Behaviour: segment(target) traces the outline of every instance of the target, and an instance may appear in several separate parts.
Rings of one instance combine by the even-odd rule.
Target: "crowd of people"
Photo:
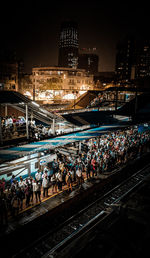
[[[149,151],[150,133],[148,130],[144,132],[138,132],[138,130],[134,128],[130,128],[129,130],[121,130],[105,134],[99,137],[86,140],[82,143],[82,152],[76,156],[57,153],[57,158],[42,170],[38,170],[33,177],[28,177],[24,179],[20,176],[19,180],[16,180],[14,174],[8,184],[4,179],[0,180],[0,206],[1,220],[3,223],[4,217],[7,224],[8,213],[15,217],[24,207],[28,207],[37,203],[40,203],[42,199],[61,191],[66,190],[69,192],[73,190],[73,186],[76,185],[81,189],[85,179],[92,180],[105,172],[109,172],[133,159],[145,151]]]
[[[17,118],[13,115],[10,116],[2,117],[1,118],[2,138],[4,142],[8,140],[15,139],[21,139],[17,137],[26,137],[26,121],[24,117],[22,116],[20,116]],[[28,123],[29,141],[33,141],[31,142],[47,139],[53,136],[53,132],[51,126],[47,126],[42,124],[37,124],[35,120],[29,118]],[[58,135],[66,133],[73,131],[73,129],[71,128],[65,129],[65,130],[61,128],[62,129],[56,129],[55,131],[55,135]]]
[[[23,116],[22,118],[21,116],[16,118],[14,115],[10,115],[12,116],[1,117],[1,121],[2,133],[3,140],[5,140],[5,138],[14,138],[12,137],[17,136],[24,135],[26,132],[25,120]]]
[[[15,117],[13,113],[11,116],[1,117],[2,135],[3,140],[7,139],[11,140],[10,139],[16,138],[19,136],[26,136],[26,121],[24,117],[23,116]],[[29,136],[34,142],[34,140],[36,141],[44,139],[51,136],[52,134],[52,132],[51,127],[46,127],[43,125],[42,124],[36,125],[35,120],[33,120],[29,119],[28,124],[29,132]]]
[[[101,106],[103,102],[107,99],[105,94],[101,93],[97,93],[99,94],[90,102],[89,107]]]

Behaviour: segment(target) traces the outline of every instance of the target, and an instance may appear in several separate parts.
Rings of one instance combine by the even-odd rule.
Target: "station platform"
[[[48,194],[50,195],[47,197],[43,197],[43,193],[41,190],[41,202],[35,203],[36,202],[31,203],[29,207],[26,208],[25,199],[23,203],[23,208],[15,218],[8,216],[8,225],[4,226],[2,230],[0,230],[0,238],[8,235],[14,232],[19,229],[21,229],[25,226],[32,224],[35,221],[42,218],[42,216],[46,217],[47,215],[50,216],[58,213],[58,212],[63,210],[71,205],[71,203],[75,204],[76,201],[81,201],[95,191],[102,191],[102,187],[106,185],[106,184],[110,184],[117,183],[120,175],[122,178],[127,175],[128,167],[133,167],[135,162],[140,166],[140,160],[142,159],[137,159],[121,166],[110,172],[104,172],[103,174],[99,174],[93,178],[87,180],[85,172],[83,173],[84,183],[82,183],[82,187],[80,189],[76,181],[72,185],[72,191],[69,191],[67,185],[62,186],[62,191],[59,191],[52,194],[50,188]],[[148,162],[147,155],[142,158]]]
[[[61,223],[60,219],[67,214],[68,217],[71,217],[77,210],[82,209],[90,203],[94,201],[95,196],[102,196],[118,184],[124,179],[132,173],[138,169],[138,170],[144,166],[149,163],[150,153],[138,159],[130,161],[129,163],[119,167],[116,170],[102,174],[99,174],[97,178],[94,178],[89,180],[85,180],[81,188],[76,184],[74,184],[72,192],[69,192],[67,188],[63,188],[63,191],[54,194],[42,200],[41,203],[31,206],[19,213],[19,215],[15,218],[10,218],[7,226],[1,228],[0,233],[0,239],[2,250],[5,255],[1,257],[16,257],[12,256],[25,248],[25,247],[30,245],[38,239],[42,237],[45,233],[53,228],[53,229]],[[9,249],[3,248],[8,245],[6,244],[9,243]],[[13,240],[11,239],[15,239],[15,245]]]
[[[19,146],[12,147],[8,148],[4,148],[0,149],[0,164],[2,164],[6,162],[18,159],[22,157],[30,155],[37,152],[47,151],[47,149],[53,150],[59,147],[63,147],[64,146],[72,143],[81,141],[86,140],[100,136],[103,134],[128,127],[129,126],[126,122],[126,124],[119,125],[121,124],[112,124],[110,125],[100,126],[92,128],[82,131],[80,131],[69,133],[65,135],[57,136],[44,140],[30,143]]]
[[[84,204],[89,201],[89,194],[92,198],[96,189],[101,189],[99,185],[110,177],[107,175],[100,175],[97,179],[87,180],[83,183],[81,188],[76,184],[73,185],[71,193],[68,191],[67,187],[61,191],[41,200],[41,203],[31,206],[23,210],[14,218],[8,218],[8,225],[0,229],[0,234],[1,250],[3,254],[1,258],[8,257],[15,257],[15,254],[17,254],[27,246],[29,246],[38,239],[42,237],[48,229],[50,230],[59,224],[61,218],[64,216],[65,218],[73,214],[78,207],[83,208]],[[10,248],[6,249],[7,243],[9,243],[9,247]]]
[[[62,210],[67,203],[70,204],[72,199],[73,201],[75,198],[81,198],[80,194],[81,195],[91,188],[98,184],[104,179],[108,178],[108,175],[100,175],[95,178],[88,180],[84,178],[84,183],[83,183],[81,188],[78,187],[77,183],[73,183],[71,193],[68,189],[67,185],[63,186],[63,190],[55,193],[49,196],[50,197],[43,198],[43,194],[41,192],[41,202],[35,203],[26,208],[24,207],[22,211],[20,211],[18,215],[14,218],[8,216],[8,225],[1,231],[0,232],[0,237],[11,234],[13,232],[17,229],[21,228],[26,225],[41,217],[43,215],[49,214],[49,216],[51,215],[60,209]]]

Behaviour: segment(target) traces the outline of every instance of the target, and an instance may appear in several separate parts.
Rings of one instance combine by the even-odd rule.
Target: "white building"
[[[71,68],[55,67],[37,67],[32,69],[33,96],[37,102],[39,100],[46,102],[45,101],[55,100],[53,101],[62,101],[66,101],[68,95],[68,100],[70,100],[84,93],[85,91],[92,90],[94,87],[93,75],[89,75],[84,69],[75,69]]]

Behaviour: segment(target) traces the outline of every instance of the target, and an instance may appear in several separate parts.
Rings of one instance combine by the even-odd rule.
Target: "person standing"
[[[77,181],[77,183],[80,189],[82,186],[82,171],[79,167],[76,171]]]
[[[52,194],[54,194],[54,191],[57,192],[57,183],[56,176],[54,173],[51,178],[52,188]]]
[[[94,156],[91,161],[92,174],[92,178],[94,178],[95,172],[95,168],[96,162]]]
[[[68,189],[68,191],[71,190],[72,192],[72,177],[70,171],[68,171],[66,177],[66,181]]]
[[[26,206],[27,208],[30,204],[31,190],[30,185],[28,182],[27,184],[24,191],[25,192],[26,202]]]
[[[25,181],[24,183],[22,176],[20,176],[20,180],[19,183],[18,183],[20,188],[24,187],[23,188],[26,186],[25,185]]]
[[[42,174],[39,170],[35,175],[35,178],[38,183],[42,184]]]
[[[0,193],[0,225],[7,225],[8,223],[8,215],[7,202],[6,195],[1,188]]]
[[[38,185],[36,180],[34,178],[32,183],[33,189],[33,199],[35,195],[36,202],[37,204],[37,191]]]
[[[25,197],[24,188],[23,187],[19,187],[17,194],[17,195],[19,199],[20,208],[22,211],[23,207],[23,200]]]
[[[33,183],[32,185],[33,181],[33,179],[30,175],[29,183],[30,187],[30,198],[33,206]]]
[[[91,162],[89,160],[88,163],[86,167],[86,172],[87,180],[91,178],[91,174],[90,176],[91,170]]]
[[[58,163],[55,158],[52,163],[53,173],[55,174],[58,170]]]
[[[61,174],[60,168],[58,172],[56,175],[57,184],[59,192],[60,191],[62,191],[62,180],[63,182],[62,176],[62,172]]]
[[[5,191],[5,187],[6,183],[4,178],[3,177],[1,181],[0,179],[0,191],[2,188],[3,193]]]
[[[12,184],[15,180],[15,176],[13,174],[12,177],[10,181],[11,186]]]
[[[36,183],[36,189],[35,193],[36,197],[36,201],[42,202],[41,201],[41,186],[40,182],[35,181]]]
[[[68,169],[69,168],[64,167],[62,173],[62,177],[63,185],[66,185],[66,177]]]
[[[45,175],[42,182],[43,190],[43,197],[48,197],[48,190],[49,184],[49,180],[47,175]]]
[[[15,217],[17,216],[19,212],[19,208],[20,204],[19,199],[17,195],[18,194],[14,194],[14,195],[11,202],[12,208],[12,216]]]

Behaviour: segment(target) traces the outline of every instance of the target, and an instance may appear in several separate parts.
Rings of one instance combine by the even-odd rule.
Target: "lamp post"
[[[73,108],[75,113],[75,91],[73,89],[72,94],[73,92],[74,101]]]
[[[72,91],[72,92],[74,95],[74,106],[73,104],[74,108],[74,113],[75,111],[75,94],[79,93],[76,91]]]
[[[28,121],[28,104],[26,104],[26,134],[28,140],[29,138],[29,134]]]
[[[75,92],[74,94],[74,113],[75,111]]]
[[[5,106],[5,118],[8,114],[8,107],[6,103]]]
[[[35,101],[35,81],[33,84],[33,101]]]
[[[117,111],[118,103],[118,88],[116,86],[116,90],[115,103],[115,111]]]
[[[53,117],[52,130],[52,134],[55,135],[55,119]]]
[[[1,116],[0,118],[0,145],[4,144],[3,143],[2,134],[2,122],[1,124],[2,120],[1,122]]]
[[[134,113],[136,117],[138,102],[137,104],[138,98],[137,99],[138,91],[137,93],[137,88],[136,86],[135,93],[135,102]]]

